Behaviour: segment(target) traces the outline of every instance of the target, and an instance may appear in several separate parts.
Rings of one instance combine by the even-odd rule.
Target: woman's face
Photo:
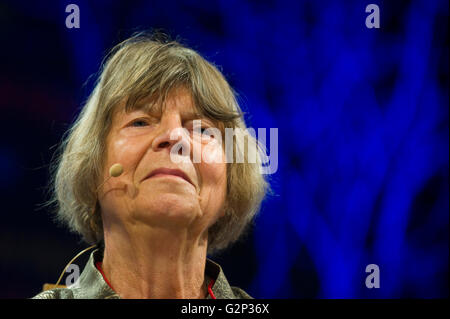
[[[154,107],[150,114],[143,110],[137,110],[127,113],[123,110],[115,113],[112,122],[112,126],[107,138],[106,164],[104,171],[104,180],[109,176],[109,168],[116,163],[123,165],[123,173],[118,177],[111,177],[99,191],[99,200],[105,229],[119,225],[134,225],[142,223],[155,227],[172,228],[191,228],[202,232],[210,226],[223,214],[226,195],[226,170],[225,157],[221,142],[212,137],[207,137],[193,132],[194,120],[201,120],[202,128],[214,127],[213,122],[195,115],[195,109],[189,91],[180,87],[169,95],[164,108]],[[184,151],[189,145],[189,152],[170,152],[178,147],[184,142]],[[173,133],[186,128],[185,134],[175,139]],[[192,160],[194,156],[203,159],[198,163]],[[208,161],[204,160],[205,156],[209,156]]]

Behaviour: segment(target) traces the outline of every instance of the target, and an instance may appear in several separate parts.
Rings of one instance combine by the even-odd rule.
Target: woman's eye
[[[203,134],[209,127],[205,122],[205,124],[203,123],[199,120],[200,123],[193,123],[196,121],[189,121],[186,125],[185,127],[190,131]]]
[[[193,128],[187,129],[195,133],[197,133],[204,134],[205,132],[208,128],[209,127],[196,127],[195,129]]]
[[[142,119],[137,119],[133,121],[130,124],[130,126],[136,127],[140,127],[147,126],[148,124],[148,122],[146,120]]]

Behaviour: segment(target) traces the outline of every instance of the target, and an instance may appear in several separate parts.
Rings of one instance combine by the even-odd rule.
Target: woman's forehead
[[[179,110],[181,112],[193,113],[197,113],[198,111],[194,103],[192,96],[190,92],[186,90],[177,90],[169,93],[164,100],[158,99],[153,99],[149,97],[141,101],[141,105],[137,105],[138,108],[146,110],[147,112],[151,112],[160,113],[164,112],[168,109],[172,110],[175,109]]]
[[[146,96],[133,103],[127,103],[126,99],[119,103],[113,112],[113,119],[120,115],[126,115],[138,111],[154,116],[158,116],[167,111],[176,111],[186,118],[192,118],[205,117],[200,108],[196,106],[191,94],[188,90],[175,90],[168,93],[165,99],[153,96]]]

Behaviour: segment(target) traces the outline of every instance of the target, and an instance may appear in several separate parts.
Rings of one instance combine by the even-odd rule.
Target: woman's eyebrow
[[[150,98],[149,96],[145,96],[147,97],[136,99],[132,99],[132,103],[128,103],[131,102],[128,100],[125,105],[125,108],[126,112],[130,112],[137,111],[141,110],[148,113],[150,112],[159,111],[161,110],[161,107],[154,98]]]
[[[136,113],[140,113],[155,117],[156,116],[160,115],[160,113],[161,113],[159,108],[154,106],[155,105],[147,104],[142,104],[138,105],[136,104],[132,106],[134,107],[127,110],[128,109],[125,109],[125,113],[129,115],[130,114]]]
[[[207,119],[206,116],[203,115],[198,112],[188,111],[187,112],[183,112],[182,114],[184,118],[184,119],[188,120],[199,119]]]

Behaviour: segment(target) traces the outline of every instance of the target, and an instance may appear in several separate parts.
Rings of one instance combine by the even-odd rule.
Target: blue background
[[[89,94],[103,57],[112,46],[137,31],[149,28],[163,28],[174,36],[179,36],[208,59],[221,66],[226,77],[238,93],[249,125],[254,128],[279,128],[279,169],[271,178],[274,194],[266,199],[254,226],[244,239],[213,260],[220,262],[231,284],[242,287],[255,298],[365,298],[448,297],[449,173],[449,128],[448,1],[196,1],[78,1],[0,1],[0,103],[2,115],[0,129],[0,187],[2,210],[0,229],[0,297],[28,298],[39,292],[44,282],[55,282],[66,263],[85,245],[63,228],[55,226],[48,211],[37,208],[46,200],[45,187],[48,182],[48,165],[58,143]],[[81,29],[67,29],[65,7],[70,3],[78,4],[81,15]],[[381,29],[367,29],[365,8],[371,2],[380,6]],[[380,267],[380,289],[367,289],[365,266],[374,263]],[[85,255],[77,262],[82,266],[87,259]]]

